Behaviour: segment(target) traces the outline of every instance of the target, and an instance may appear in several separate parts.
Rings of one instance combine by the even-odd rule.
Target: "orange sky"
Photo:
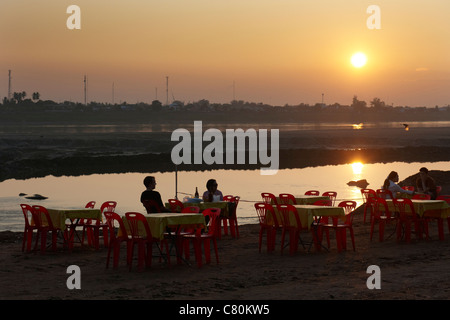
[[[161,1],[121,0],[70,0],[2,0],[0,4],[0,98],[8,95],[8,70],[12,70],[12,91],[41,92],[41,99],[84,101],[83,88],[83,75],[88,75],[88,101],[112,102],[112,83],[115,89],[115,102],[150,102],[156,98],[166,103],[166,76],[169,76],[169,102],[175,99],[187,102],[207,99],[211,102],[225,103],[233,100],[233,82],[235,82],[235,99],[277,105],[321,102],[323,92],[325,103],[350,104],[354,95],[368,102],[377,96],[388,104],[431,107],[450,105],[450,2],[446,0],[417,1],[311,0],[167,0]],[[81,8],[81,30],[70,30],[66,27],[67,7],[74,4]],[[381,11],[381,29],[370,30],[365,22],[372,15],[365,11],[371,5],[377,5]],[[364,68],[356,69],[350,64],[350,56],[357,51],[365,52],[369,60]]]

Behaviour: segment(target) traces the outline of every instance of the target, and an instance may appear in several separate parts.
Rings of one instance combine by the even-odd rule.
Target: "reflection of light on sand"
[[[363,123],[358,123],[360,124],[354,124],[352,125],[353,129],[358,130],[362,129],[364,125]]]
[[[363,167],[364,167],[363,163],[359,162],[355,162],[351,164],[353,172],[356,175],[360,175],[362,172]]]

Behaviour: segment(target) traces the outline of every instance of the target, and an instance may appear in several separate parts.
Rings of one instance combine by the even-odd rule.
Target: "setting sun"
[[[362,172],[363,167],[364,167],[363,163],[359,162],[356,162],[352,163],[352,169],[354,174],[361,174]]]
[[[351,58],[351,63],[354,67],[359,68],[363,67],[366,63],[367,62],[367,58],[365,54],[361,52],[356,52],[358,53],[353,54]]]

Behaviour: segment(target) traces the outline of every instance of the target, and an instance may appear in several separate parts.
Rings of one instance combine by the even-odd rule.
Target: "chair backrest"
[[[293,205],[297,204],[294,195],[293,195],[289,193],[281,193],[280,195],[279,193],[280,204],[289,204]]]
[[[341,201],[338,205],[338,207],[340,207],[344,208],[344,211],[346,215],[346,224],[352,224],[355,213],[355,211],[357,203],[355,201],[349,200],[345,200],[347,201]]]
[[[196,206],[187,206],[189,207],[184,207],[181,211],[181,213],[199,213],[200,211],[200,207]]]
[[[37,227],[49,227],[49,229],[54,229],[53,223],[47,210],[45,207],[38,205],[34,205],[33,207],[32,205],[33,211],[32,210],[33,220]]]
[[[168,199],[168,201],[170,208],[171,212],[181,212],[184,207],[183,203],[180,200],[176,199]]]
[[[160,213],[161,211],[160,207],[157,203],[156,201],[152,200],[143,200],[143,205],[145,208],[147,213]]]
[[[214,236],[218,233],[220,226],[220,220],[219,218],[221,210],[220,208],[208,208],[204,210],[203,210],[202,214],[206,217],[204,218],[209,217],[208,226],[208,235],[210,235]],[[200,230],[199,228],[198,231]]]
[[[143,238],[150,239],[152,238],[152,234],[148,223],[144,215],[140,213],[136,212],[127,212],[126,211],[125,216],[129,225],[131,237],[134,239],[138,239]],[[145,236],[138,230],[145,230],[146,235]]]
[[[239,196],[227,195],[223,197],[223,200],[229,202],[229,204],[228,208],[230,213],[229,214],[230,217],[236,217],[236,212],[237,208],[240,198]]]
[[[309,190],[305,192],[305,195],[311,195],[316,196],[320,195],[320,192],[316,190]]]
[[[261,193],[262,198],[265,203],[276,205],[278,204],[277,201],[276,196],[274,194],[266,192],[262,192],[264,193]]]
[[[379,197],[385,199],[392,199],[394,198],[392,192],[390,190],[384,189],[377,189],[376,192],[377,197]]]
[[[235,201],[235,197],[232,195],[227,195],[223,196],[223,201],[232,202],[233,202]]]
[[[258,202],[254,204],[254,205],[257,215],[258,216],[260,225],[266,225],[266,209],[267,203],[263,202]]]
[[[313,205],[322,206],[331,206],[332,202],[330,199],[324,200],[326,199],[320,199],[322,200],[318,200],[313,203]]]
[[[412,199],[419,200],[431,200],[431,196],[427,194],[414,194],[412,197]]]
[[[345,214],[347,215],[354,211],[356,208],[357,203],[355,201],[349,200],[345,200],[347,201],[341,201],[338,205],[338,207],[340,207],[344,208]]]
[[[257,213],[260,223],[260,225],[267,226],[273,226],[278,227],[279,225],[274,209],[272,205],[264,202],[259,202],[254,204],[255,209]]]
[[[95,207],[96,201],[89,201],[85,206],[86,209],[91,208],[93,209]]]
[[[337,192],[331,191],[327,191],[322,194],[322,196],[326,196],[330,198],[331,202],[331,205],[334,206],[337,195]]]
[[[376,191],[373,189],[361,189],[362,199],[363,197],[363,202],[366,203],[368,198],[371,197],[377,197]]]
[[[438,196],[437,196],[436,200],[441,200],[446,201],[450,206],[450,195],[440,195]]]
[[[404,218],[409,217],[413,218],[414,220],[418,217],[416,213],[412,202],[411,199],[405,198],[396,198],[392,200],[399,214],[400,218]]]
[[[102,213],[106,211],[114,212],[117,205],[117,202],[115,201],[107,201],[102,204],[100,209]]]
[[[373,209],[373,215],[376,217],[385,216],[389,219],[390,218],[392,214],[386,201],[386,199],[379,197],[372,201],[374,202]],[[372,200],[372,199],[373,198],[369,199]]]
[[[276,206],[278,210],[281,214],[282,218],[282,226],[285,227],[295,227],[299,229],[302,229],[302,225],[296,208],[292,205],[288,204],[280,204]]]
[[[33,209],[30,205],[26,204],[20,204],[24,216],[25,222],[25,226],[27,229],[30,225],[33,217]]]
[[[240,200],[240,196],[235,196],[234,198],[234,202],[236,205],[236,209],[238,205]]]
[[[106,218],[106,222],[108,226],[110,237],[111,242],[115,240],[117,238],[117,234],[120,232],[122,238],[127,238],[128,236],[127,231],[121,217],[117,214],[117,213],[109,211],[105,211],[104,214]],[[118,227],[116,227],[116,222],[117,224]]]

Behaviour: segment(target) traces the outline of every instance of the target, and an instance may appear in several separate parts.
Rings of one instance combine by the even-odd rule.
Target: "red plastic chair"
[[[181,212],[183,210],[184,206],[182,202],[177,199],[168,199],[168,202],[170,207],[170,211],[173,212]]]
[[[134,247],[137,243],[138,247],[138,270],[142,272],[145,263],[146,266],[151,266],[152,258],[152,252],[153,244],[157,242],[153,237],[148,223],[144,215],[140,213],[136,212],[126,212],[125,215],[129,226],[130,232],[130,244],[128,248],[128,255],[129,270],[131,271],[132,267],[132,263],[134,252]]]
[[[56,252],[57,246],[57,238],[58,232],[62,230],[54,226],[47,210],[45,207],[38,205],[34,205],[32,213],[33,216],[33,220],[36,225],[37,229],[36,243],[35,248],[36,250],[38,244],[39,236],[41,237],[41,250],[40,248],[41,253],[45,253],[46,249],[47,237],[47,233],[51,232],[52,236],[52,241],[51,239],[52,246],[52,250]],[[63,234],[64,246],[68,245],[67,244],[67,230],[65,230]]]
[[[337,192],[331,191],[327,191],[322,194],[322,196],[326,196],[330,198],[331,202],[331,206],[334,206],[337,195]]]
[[[196,231],[192,228],[182,228],[178,230],[177,229],[179,228],[171,228],[170,231],[164,233],[165,238],[176,237],[176,236],[181,237],[185,235],[192,234]],[[197,214],[200,213],[200,207],[196,206],[191,206],[185,207],[183,206],[181,213],[193,214]]]
[[[151,214],[152,213],[161,213],[161,209],[159,205],[158,205],[156,201],[152,200],[143,200],[143,205],[145,208],[147,213]]]
[[[296,205],[297,203],[295,198],[294,195],[293,195],[289,193],[281,193],[280,195],[279,193],[280,204],[287,204]]]
[[[38,227],[34,224],[32,224],[32,218],[33,220],[32,212],[33,214],[33,209],[30,205],[24,204],[20,204],[24,216],[25,222],[24,233],[23,237],[22,250],[23,252],[25,249],[25,242],[27,245],[27,252],[31,251],[31,247],[34,230],[38,231]]]
[[[289,252],[291,256],[298,251],[298,247],[299,241],[305,250],[305,247],[301,238],[300,235],[301,230],[304,230],[301,223],[297,210],[293,205],[289,204],[281,204],[276,206],[281,215],[282,219],[281,227],[282,225],[281,246],[281,254],[283,254],[285,235],[287,231],[289,234]],[[294,217],[294,222],[293,220],[291,217]]]
[[[66,227],[70,229],[70,243],[73,243],[75,232],[76,234],[76,228],[79,227],[83,227],[83,233],[82,240],[83,238],[82,245],[84,241],[85,228],[84,228],[88,219],[84,219],[82,218],[80,219],[70,219],[71,221],[70,223],[66,223]],[[95,207],[96,201],[90,201],[85,205],[85,209],[92,209]],[[77,220],[79,221],[74,221]]]
[[[384,198],[369,198],[368,200],[373,209],[372,210],[373,213],[371,219],[371,223],[370,240],[372,241],[375,223],[379,223],[379,240],[381,243],[384,239],[384,232],[386,224],[397,223],[398,217],[390,211],[386,201]]]
[[[264,202],[269,204],[276,205],[278,204],[276,197],[274,194],[266,192],[262,192],[264,193],[261,193],[262,198]]]
[[[278,220],[272,205],[264,202],[256,203],[255,202],[254,206],[258,216],[259,220],[260,227],[259,236],[259,252],[261,252],[263,234],[266,232],[267,246],[267,252],[271,252],[274,251],[275,247],[276,233],[280,226],[279,225]]]
[[[89,201],[85,206],[85,208],[89,208],[93,209],[95,207],[96,201]]]
[[[195,234],[191,235],[187,235],[183,236],[184,240],[189,242],[192,241],[194,249],[196,261],[199,268],[202,266],[202,257],[201,246],[203,242],[205,255],[205,259],[206,263],[210,263],[211,259],[210,246],[211,240],[213,243],[214,249],[217,265],[219,262],[219,260],[216,237],[220,222],[219,218],[221,209],[219,208],[208,208],[202,212],[205,217],[209,217],[209,222],[207,228],[207,233],[202,233],[202,229],[200,228],[197,229]],[[189,249],[186,252],[186,258],[189,259]]]
[[[113,268],[117,268],[119,263],[120,247],[121,243],[124,242],[127,244],[127,253],[131,252],[128,247],[131,245],[131,240],[127,233],[126,229],[123,222],[121,218],[118,214],[114,212],[106,211],[104,213],[109,229],[109,236],[110,234],[108,253],[107,257],[106,268],[108,268],[111,254],[113,251]],[[131,257],[127,256],[127,265]]]
[[[329,200],[321,199],[322,200],[318,200],[313,203],[313,205],[322,206],[330,206],[332,205],[332,201],[330,198]]]
[[[321,228],[321,226],[329,223],[329,220],[327,216],[323,216],[321,217],[314,217],[313,226],[318,230],[317,235],[319,238],[321,242],[323,238],[323,228]],[[323,206],[331,206],[333,200],[329,199],[322,199],[314,202],[312,205]],[[327,239],[328,247],[330,246],[329,235],[329,230],[325,228],[325,231]]]
[[[332,217],[332,224],[325,224],[320,226],[326,230],[329,229],[334,229],[336,234],[336,240],[338,251],[346,250],[346,230],[349,230],[353,247],[353,251],[355,251],[355,242],[353,229],[352,225],[356,207],[356,201],[343,201],[338,204],[339,207],[343,207],[346,214],[346,218],[345,222],[341,221],[338,217]]]
[[[398,217],[397,230],[397,239],[399,242],[402,238],[403,232],[403,228],[406,242],[409,243],[411,240],[411,224],[414,223],[415,227],[415,231],[418,238],[423,239],[422,234],[425,229],[426,232],[427,228],[426,226],[424,229],[423,224],[426,223],[426,219],[421,219],[416,213],[411,199],[405,198],[400,198],[392,200],[396,208],[399,215]]]
[[[232,238],[239,237],[239,231],[237,219],[237,208],[239,203],[240,197],[238,196],[227,195],[223,197],[224,201],[226,201],[230,203],[228,209],[229,207],[229,216],[227,217],[220,217],[221,223],[223,226],[224,234],[227,235],[228,233],[228,221],[230,225],[230,231]],[[221,237],[221,229],[219,229],[219,235],[218,233],[219,240]]]
[[[376,192],[377,197],[385,199],[392,199],[394,198],[392,192],[390,190],[384,189],[377,189]]]
[[[405,189],[403,190],[414,191],[415,191],[415,187],[413,186],[405,186],[401,188]]]
[[[412,197],[412,199],[419,200],[431,200],[431,196],[427,194],[414,194]]]
[[[377,197],[376,191],[372,189],[361,189],[361,192],[364,204],[364,215],[363,220],[365,224],[366,220],[366,217],[367,209],[370,209],[370,206],[367,205],[367,199],[370,197]],[[371,212],[370,212],[371,214],[373,213]]]
[[[305,192],[305,195],[309,195],[318,196],[320,195],[320,192],[316,190],[309,190]]]
[[[91,246],[93,244],[96,249],[99,249],[99,235],[101,230],[103,234],[104,247],[108,247],[108,230],[109,230],[107,222],[105,222],[98,220],[95,221],[95,225],[92,220],[93,219],[88,219],[84,226],[82,243],[84,243],[84,232],[87,231],[88,242]],[[107,212],[114,212],[117,205],[117,201],[107,201],[102,204],[100,209],[102,213]]]
[[[181,211],[181,213],[200,213],[200,207],[196,206],[186,206],[188,207],[184,207]]]

